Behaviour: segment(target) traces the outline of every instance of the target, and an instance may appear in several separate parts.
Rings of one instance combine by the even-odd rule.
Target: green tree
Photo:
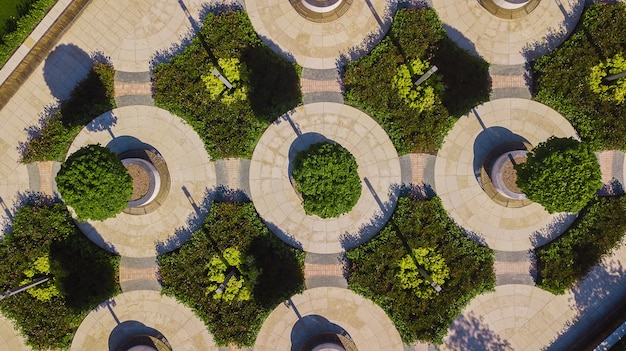
[[[591,200],[598,189],[602,187],[601,174],[597,159],[589,144],[580,142],[572,138],[558,138],[553,136],[538,145],[528,154],[527,162],[513,166],[517,172],[517,185],[529,199],[542,205],[549,213],[562,212],[578,212]]]
[[[72,154],[62,166],[55,179],[60,193],[65,203],[73,208],[79,220],[83,221],[89,219],[101,221],[115,216],[123,210],[131,199],[133,187],[133,182],[132,178],[115,153],[105,147],[92,144],[84,147]]]

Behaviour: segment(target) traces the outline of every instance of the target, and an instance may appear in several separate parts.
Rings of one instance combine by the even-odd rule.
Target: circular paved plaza
[[[288,0],[281,1],[269,0],[245,0],[245,6],[251,21],[257,33],[269,46],[281,51],[304,67],[322,69],[333,69],[337,67],[337,61],[341,54],[353,58],[372,48],[387,30],[391,23],[391,17],[395,11],[395,1],[379,0],[353,0],[347,11],[340,17],[332,22],[318,23],[306,19],[298,13]]]
[[[99,143],[119,153],[147,145],[156,149],[161,155],[167,165],[171,180],[169,194],[158,209],[143,215],[132,215],[120,212],[116,217],[101,221],[78,222],[78,226],[93,241],[101,247],[124,256],[135,257],[149,257],[159,253],[170,251],[180,246],[202,222],[208,210],[210,192],[216,185],[215,168],[204,148],[204,144],[192,128],[181,119],[162,109],[148,106],[132,106],[115,109],[100,116],[83,129],[71,145],[68,155],[86,145]]]
[[[112,346],[121,344],[130,336],[140,335],[163,336],[171,346],[173,350],[204,351],[217,351],[218,349],[202,321],[191,310],[170,297],[161,295],[157,291],[135,291],[122,294],[101,304],[92,311],[83,321],[76,332],[70,350],[74,351],[93,350],[115,350]]]
[[[30,349],[24,345],[25,340],[15,332],[14,325],[11,321],[0,315],[0,350],[23,351]]]
[[[505,251],[522,251],[545,244],[566,229],[575,218],[575,214],[549,214],[541,205],[534,203],[518,208],[505,207],[493,201],[482,188],[477,177],[482,163],[488,154],[499,145],[515,140],[526,142],[534,146],[554,135],[558,137],[577,137],[575,130],[566,119],[550,108],[537,102],[523,99],[498,99],[479,106],[458,120],[453,128],[447,135],[436,159],[435,172],[436,191],[446,209],[454,220],[470,234],[476,236],[490,248]]]
[[[342,329],[350,336],[359,351],[380,350],[399,351],[403,350],[403,345],[399,334],[383,310],[372,302],[346,289],[327,287],[309,289],[298,295],[292,297],[289,304],[281,304],[269,315],[258,334],[254,349],[260,351],[292,350],[293,345],[300,344],[308,337],[324,331],[334,331]]]
[[[368,240],[382,228],[392,213],[397,201],[397,188],[401,183],[400,165],[396,150],[385,132],[371,117],[356,109],[345,105],[333,103],[315,103],[301,106],[282,116],[266,130],[254,150],[250,168],[250,181],[251,197],[257,211],[271,230],[283,240],[308,252],[321,253],[335,253],[358,245]],[[297,151],[305,150],[310,144],[325,140],[330,140],[338,143],[345,148],[355,157],[362,186],[360,198],[351,211],[336,218],[323,219],[315,215],[307,215],[290,180],[290,165]]]

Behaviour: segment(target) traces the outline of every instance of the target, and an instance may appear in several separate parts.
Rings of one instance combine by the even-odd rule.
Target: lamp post
[[[46,276],[34,282],[27,284],[21,286],[15,289],[10,289],[1,294],[0,295],[0,300],[2,300],[7,297],[17,294],[28,289],[44,283],[49,280],[50,280],[51,276]]]

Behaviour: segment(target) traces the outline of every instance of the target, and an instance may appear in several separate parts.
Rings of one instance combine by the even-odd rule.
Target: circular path
[[[168,196],[157,210],[143,215],[133,215],[122,213],[113,218],[102,221],[78,222],[78,226],[90,239],[103,248],[123,256],[136,257],[150,257],[156,254],[170,251],[180,246],[201,223],[208,210],[210,190],[216,186],[216,175],[214,166],[205,150],[203,142],[190,126],[180,118],[162,109],[149,106],[131,106],[115,109],[100,116],[82,130],[71,145],[68,155],[88,144],[100,143],[118,153],[146,144],[156,149],[164,159],[169,171],[171,182]]]
[[[559,45],[574,28],[581,14],[585,0],[541,0],[537,8],[525,16],[515,19],[505,19],[494,16],[484,8],[475,0],[432,0],[433,5],[445,27],[449,37],[462,47],[481,56],[489,62],[494,64],[509,65],[522,64],[542,56]],[[539,47],[534,44],[541,43]]]
[[[89,313],[77,330],[69,350],[110,350],[110,345],[119,344],[125,335],[136,335],[133,333],[141,333],[153,335],[157,332],[166,338],[173,350],[205,351],[217,351],[218,349],[203,323],[191,310],[170,297],[162,295],[158,292],[145,290],[124,293],[101,304]]]
[[[14,327],[14,325],[11,321],[0,315],[0,350],[23,351],[30,350],[30,348],[25,345],[25,341],[18,333]]]
[[[299,344],[314,331],[342,328],[351,337],[359,351],[377,350],[402,351],[403,346],[400,336],[383,310],[378,306],[347,289],[327,287],[306,290],[301,294],[291,297],[289,305],[281,304],[268,316],[259,332],[254,348],[255,351],[265,351],[288,350],[292,349],[292,344]],[[313,324],[318,328],[311,328]]]
[[[563,231],[575,218],[575,214],[549,214],[541,205],[534,203],[518,208],[505,207],[493,201],[482,189],[476,175],[487,154],[496,146],[506,142],[524,140],[534,146],[554,135],[561,137],[571,136],[578,138],[574,129],[566,119],[550,108],[537,102],[523,99],[498,99],[479,106],[460,118],[445,138],[443,145],[438,153],[435,166],[435,182],[437,194],[452,218],[472,236],[476,236],[488,246],[493,249],[505,251],[522,251],[545,244]]]
[[[250,168],[250,180],[251,198],[257,211],[271,230],[285,241],[308,252],[321,253],[335,253],[358,245],[368,240],[379,231],[391,215],[397,201],[397,187],[401,182],[400,164],[396,150],[386,133],[371,117],[352,107],[335,103],[315,103],[298,107],[282,116],[266,130],[254,150]],[[289,172],[290,163],[297,151],[304,150],[308,145],[325,139],[335,141],[345,148],[355,157],[362,186],[360,198],[351,211],[336,218],[323,219],[315,215],[307,215],[295,190],[290,181]]]
[[[288,0],[281,1],[271,0],[245,0],[245,6],[251,21],[256,31],[263,40],[276,50],[284,53],[304,67],[320,69],[333,69],[337,67],[337,61],[340,55],[345,54],[353,59],[372,48],[387,30],[391,23],[391,18],[395,10],[396,2],[384,0],[353,0],[346,13],[332,22],[318,23],[306,19],[300,15]]]

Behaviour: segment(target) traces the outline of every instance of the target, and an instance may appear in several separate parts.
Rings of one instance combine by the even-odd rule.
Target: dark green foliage
[[[542,205],[549,213],[562,212],[578,212],[592,199],[597,190],[602,187],[601,173],[597,158],[588,143],[582,143],[572,138],[557,138],[553,136],[546,141],[541,143],[528,153],[527,162],[514,165],[517,175],[517,185],[529,199]]]
[[[592,267],[599,263],[601,258],[610,253],[612,249],[618,246],[626,230],[626,196],[618,197],[595,197],[580,213],[577,219],[569,229],[555,240],[540,248],[536,249],[537,261],[538,285],[542,288],[555,294],[562,294],[588,273]]]
[[[311,145],[307,150],[299,152],[295,158],[292,174],[296,188],[302,197],[302,204],[307,214],[314,214],[324,218],[336,217],[351,210],[358,200],[361,193],[361,182],[357,171],[358,165],[350,152],[337,143],[322,142]]]
[[[49,9],[55,4],[57,0],[28,0],[18,7],[18,17],[10,18],[1,30],[0,47],[0,68],[4,65],[15,51],[31,33],[34,29],[45,16]],[[3,3],[2,6],[8,6],[8,4]]]
[[[477,244],[464,235],[448,216],[437,197],[431,200],[416,200],[408,198],[400,198],[396,210],[391,219],[381,232],[370,241],[355,249],[348,251],[347,255],[351,262],[351,273],[349,279],[349,288],[372,300],[384,309],[394,323],[404,342],[409,344],[417,340],[441,343],[448,327],[473,297],[494,288],[495,276],[492,268],[494,260],[493,251]],[[443,290],[430,299],[418,299],[410,289],[402,289],[399,278],[395,276],[399,269],[399,261],[413,249],[418,248],[434,248],[435,252],[443,257],[450,271],[449,278],[442,286]]]
[[[154,67],[155,104],[183,117],[198,133],[205,143],[209,155],[214,159],[229,157],[250,157],[258,139],[272,120],[301,102],[298,67],[291,64],[262,43],[254,31],[245,12],[241,11],[209,14],[204,21],[204,26],[200,33],[182,53],[172,58],[170,62]],[[224,59],[234,58],[245,64],[249,71],[249,86],[242,87],[247,91],[248,100],[238,100],[228,104],[212,99],[201,77],[211,75],[212,67],[217,67],[219,58]]]
[[[115,216],[127,207],[132,195],[133,187],[133,179],[114,152],[102,146],[92,144],[84,147],[73,153],[62,166],[55,179],[60,193],[65,203],[74,209],[79,220],[83,221],[89,219],[101,221]]]
[[[204,321],[218,344],[225,345],[232,343],[243,346],[252,346],[260,327],[267,316],[277,305],[294,294],[302,291],[304,283],[303,272],[303,253],[287,245],[271,233],[258,216],[252,203],[214,203],[201,230],[194,233],[189,241],[179,249],[173,252],[159,256],[160,270],[164,293],[173,296],[195,310],[196,314]],[[229,302],[213,298],[206,290],[211,283],[207,275],[207,264],[213,256],[231,247],[237,248],[244,256],[252,255],[257,267],[261,272],[254,290],[252,299],[246,301],[234,300]]]
[[[370,114],[385,130],[400,153],[421,152],[434,152],[439,148],[446,134],[460,115],[467,112],[470,108],[489,99],[490,85],[488,73],[488,63],[459,48],[446,36],[442,25],[434,11],[425,9],[402,9],[397,12],[389,32],[377,47],[369,54],[347,65],[344,77],[346,102]],[[408,107],[407,103],[400,98],[391,84],[399,66],[415,59],[419,59],[436,65],[440,70],[434,75],[441,75],[445,87],[443,93],[438,96],[434,107],[420,113]]]
[[[0,301],[0,309],[4,315],[14,320],[18,328],[26,338],[29,345],[36,349],[68,348],[75,332],[87,313],[102,301],[119,293],[121,288],[117,282],[119,257],[111,255],[90,242],[76,227],[64,204],[53,205],[31,205],[21,208],[14,217],[12,233],[5,235],[0,245],[0,256],[2,260],[0,267],[0,291],[18,287],[24,278],[23,272],[38,258],[44,256],[49,257],[53,281],[61,291],[61,295],[45,302],[36,299],[25,291]]]
[[[618,104],[613,101],[603,100],[601,96],[591,91],[589,80],[592,67],[619,53],[626,53],[626,43],[622,35],[614,34],[626,32],[626,4],[595,4],[586,9],[576,30],[560,47],[536,61],[533,66],[535,93],[535,99],[553,108],[566,117],[578,132],[583,141],[591,143],[596,150],[609,149],[624,149],[626,144],[626,104]]]
[[[114,99],[114,68],[108,63],[96,62],[86,78],[74,88],[68,100],[62,102],[59,109],[52,114],[41,129],[38,136],[28,142],[22,160],[26,163],[45,160],[62,161],[65,157],[72,141],[84,126],[101,114],[116,107]]]

